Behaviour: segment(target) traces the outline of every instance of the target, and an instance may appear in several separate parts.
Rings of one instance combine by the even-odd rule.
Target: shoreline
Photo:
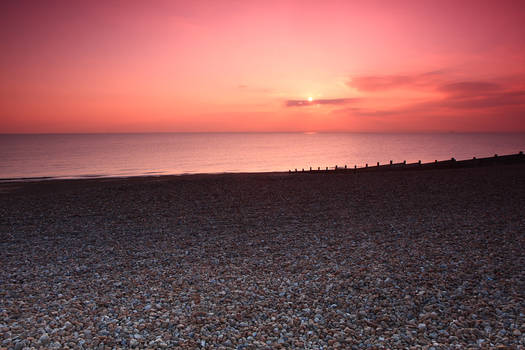
[[[258,174],[265,175],[275,175],[295,173],[324,173],[328,171],[347,172],[380,171],[379,172],[402,170],[435,170],[455,168],[467,168],[472,167],[495,166],[505,164],[514,164],[525,163],[525,156],[521,150],[520,152],[515,154],[497,155],[490,157],[478,158],[474,157],[470,159],[457,160],[454,158],[439,161],[423,163],[408,163],[404,162],[400,163],[381,164],[373,165],[368,163],[364,166],[352,168],[346,166],[339,166],[314,169],[311,167],[309,169],[281,171],[253,172],[232,172],[198,173],[162,174],[118,175],[103,175],[53,176],[29,177],[7,178],[0,178],[0,183],[52,181],[77,180],[104,179],[128,179],[153,177],[151,178],[186,176],[231,175],[254,175]]]
[[[252,175],[256,176],[289,175],[288,171],[270,171],[266,172],[229,172],[207,173],[192,173],[170,174],[148,175],[115,176],[109,176],[97,175],[89,177],[40,177],[18,178],[0,178],[0,187],[2,184],[17,183],[30,183],[70,181],[89,181],[94,180],[119,181],[143,179],[145,180],[150,179],[154,179],[188,177],[199,177],[230,176],[228,175],[237,176]]]
[[[4,335],[0,348],[159,348],[252,349],[390,348],[432,347],[436,349],[492,347],[519,348],[525,346],[525,210],[525,163],[482,167],[420,171],[311,174],[264,173],[41,181],[0,184],[0,286],[0,330]]]

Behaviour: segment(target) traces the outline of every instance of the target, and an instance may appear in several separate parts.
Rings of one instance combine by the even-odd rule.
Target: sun
[[[309,96],[311,97],[308,97],[308,101],[311,102],[313,101],[313,97]]]

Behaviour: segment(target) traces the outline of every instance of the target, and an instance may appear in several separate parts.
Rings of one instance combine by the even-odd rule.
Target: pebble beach
[[[513,164],[472,168],[393,172],[355,173],[275,173],[198,175],[0,183],[0,349],[335,349],[525,349],[525,164]]]

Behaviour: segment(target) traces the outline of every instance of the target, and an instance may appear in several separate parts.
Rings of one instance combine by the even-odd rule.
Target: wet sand
[[[291,174],[234,174],[4,183],[0,184],[0,349],[47,348],[189,348],[257,349],[262,348],[429,348],[440,349],[477,347],[525,348],[525,164],[473,168],[394,172]]]

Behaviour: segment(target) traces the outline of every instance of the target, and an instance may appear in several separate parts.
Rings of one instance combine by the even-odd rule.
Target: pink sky
[[[21,1],[1,1],[0,68],[0,133],[71,132],[251,131],[525,131],[525,1],[145,1]]]

